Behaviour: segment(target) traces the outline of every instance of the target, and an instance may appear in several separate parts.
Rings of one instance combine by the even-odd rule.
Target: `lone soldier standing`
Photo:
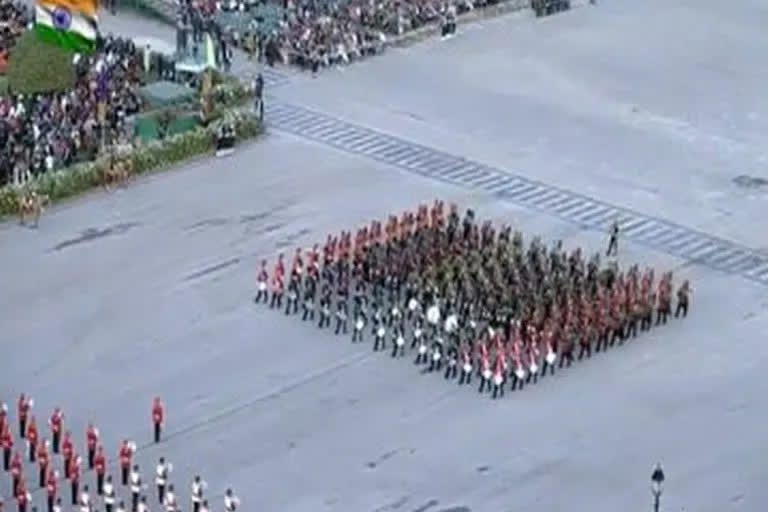
[[[63,414],[58,406],[56,407],[49,421],[51,427],[52,437],[52,448],[53,454],[59,454],[60,448],[61,435],[63,423]]]
[[[159,444],[161,436],[161,431],[164,424],[164,407],[160,397],[155,397],[152,409],[152,417],[154,428],[154,442]]]
[[[112,476],[108,475],[105,482],[103,486],[103,494],[104,498],[105,512],[113,512],[115,500],[116,495],[115,488],[112,482]]]
[[[171,469],[170,464],[166,463],[164,457],[161,457],[156,468],[156,474],[155,481],[157,488],[158,500],[161,505],[165,502],[165,494],[168,477],[168,474]]]
[[[97,495],[102,496],[104,493],[104,483],[106,468],[106,458],[104,454],[103,448],[100,444],[94,457],[94,465],[97,481]]]
[[[606,256],[617,255],[618,251],[618,238],[620,229],[618,221],[614,221],[611,228],[610,233],[608,247],[606,254]]]
[[[124,440],[119,451],[119,457],[122,477],[121,480],[123,486],[127,486],[129,483],[129,475],[133,452],[133,445],[128,440]]]

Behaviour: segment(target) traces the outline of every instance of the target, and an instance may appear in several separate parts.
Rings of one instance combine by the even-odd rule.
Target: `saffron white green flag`
[[[36,7],[35,30],[41,40],[50,43],[55,44],[75,52],[89,53],[94,49],[98,32],[98,20],[97,16],[98,4],[96,0],[38,0]]]

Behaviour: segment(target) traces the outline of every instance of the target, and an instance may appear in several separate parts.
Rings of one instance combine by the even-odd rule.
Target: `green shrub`
[[[75,83],[75,73],[73,63],[73,53],[58,46],[46,43],[38,39],[34,31],[27,31],[17,41],[10,54],[7,74],[8,84],[14,93],[32,94],[40,92],[72,90]]]
[[[44,174],[22,187],[7,186],[0,189],[0,215],[12,215],[18,212],[19,198],[30,188],[48,196],[53,201],[65,199],[88,190],[101,184],[104,171],[109,164],[109,157],[101,157],[91,162],[74,165],[68,168]],[[168,167],[193,157],[212,152],[215,147],[215,136],[220,125],[214,123],[208,126],[169,137],[161,141],[154,141],[134,149],[126,155],[133,163],[133,173],[138,175]],[[254,117],[236,112],[228,112],[226,118],[234,123],[239,141],[256,137],[261,132],[261,125]]]

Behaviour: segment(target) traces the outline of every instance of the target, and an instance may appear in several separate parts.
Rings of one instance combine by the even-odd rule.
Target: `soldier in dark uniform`
[[[608,247],[606,252],[606,256],[617,255],[618,251],[618,241],[619,233],[620,229],[618,221],[614,221],[612,225],[609,237]]]
[[[682,284],[678,290],[677,295],[677,300],[678,300],[675,312],[675,319],[682,313],[684,319],[687,315],[689,305],[690,285],[688,280],[685,280]]]
[[[337,321],[336,325],[335,334],[338,335],[342,332],[346,335],[348,331],[348,314],[346,301],[343,298],[338,301],[337,306],[336,317]]]

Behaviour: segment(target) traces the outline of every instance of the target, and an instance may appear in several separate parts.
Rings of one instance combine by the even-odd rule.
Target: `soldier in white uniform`
[[[166,512],[177,512],[177,503],[173,484],[170,484],[164,497],[164,503]]]
[[[207,500],[204,499],[200,507],[199,512],[210,512],[209,505],[207,501]]]
[[[173,466],[165,461],[164,457],[161,457],[156,467],[156,474],[155,481],[157,488],[158,501],[160,504],[164,504],[165,492],[169,474]]]
[[[391,357],[394,358],[398,356],[403,357],[404,355],[405,335],[404,330],[402,325],[396,325],[393,331],[393,346],[392,350]]]
[[[61,498],[57,498],[55,503],[53,507],[53,512],[62,512],[62,503]]]
[[[203,502],[203,495],[205,487],[205,482],[202,481],[200,475],[194,477],[191,488],[191,497],[193,512],[200,512],[201,506]]]
[[[115,511],[116,512],[126,512],[124,501],[121,500],[118,505]]]
[[[148,505],[146,496],[141,496],[141,499],[137,506],[137,512],[149,512],[149,507]]]
[[[227,489],[224,498],[224,504],[226,512],[235,512],[238,507],[240,502],[236,495],[235,496],[231,489]]]
[[[116,494],[111,475],[107,475],[106,480],[103,487],[103,497],[105,509],[105,512],[113,512],[115,502]]]
[[[386,329],[384,325],[384,322],[380,321],[376,327],[375,332],[375,336],[373,350],[378,351],[381,347],[382,351],[386,346],[385,334],[386,336]]]
[[[143,488],[142,479],[139,470],[139,465],[134,465],[130,473],[129,478],[129,482],[131,491],[132,499],[132,504],[131,508],[132,512],[138,512],[139,499],[141,494],[142,486]]]
[[[85,485],[80,495],[79,500],[80,512],[91,512],[92,505],[88,487],[89,486]]]

